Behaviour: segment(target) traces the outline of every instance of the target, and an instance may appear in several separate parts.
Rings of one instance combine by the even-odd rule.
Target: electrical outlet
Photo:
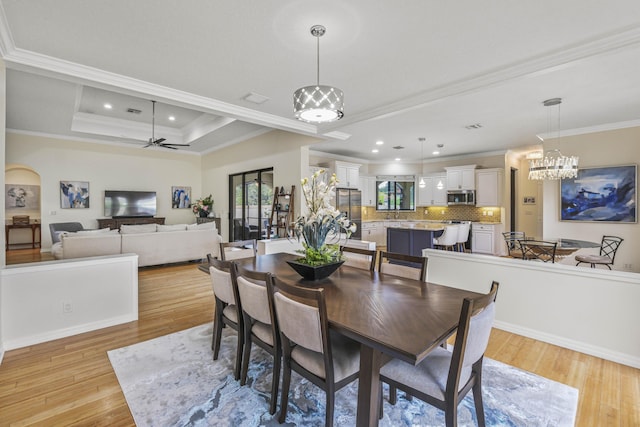
[[[488,211],[488,216],[493,216],[493,211]]]
[[[427,215],[428,213],[428,209],[424,209],[424,214]]]
[[[51,214],[52,216],[57,214],[58,213],[54,210],[51,210],[50,212],[50,216]]]
[[[487,211],[482,210],[484,211],[482,211],[483,216],[486,216],[487,215]]]
[[[628,271],[632,271],[633,270],[632,265],[631,263],[626,263],[623,265],[623,269]]]
[[[71,301],[69,300],[67,301],[63,301],[62,304],[62,312],[65,313],[69,313],[73,312],[73,306]]]

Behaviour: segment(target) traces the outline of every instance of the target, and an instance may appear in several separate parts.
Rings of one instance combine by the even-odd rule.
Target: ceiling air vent
[[[394,148],[392,149],[400,150],[405,148],[404,146],[398,145],[391,148]]]
[[[140,114],[142,111],[138,109],[131,108],[127,108],[126,112],[127,111],[129,113],[136,114]]]
[[[480,123],[475,123],[477,124],[473,124],[465,126],[466,129],[471,130],[475,129],[479,129],[483,127]]]

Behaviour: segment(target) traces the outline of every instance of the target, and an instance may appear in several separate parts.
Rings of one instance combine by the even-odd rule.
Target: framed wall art
[[[89,188],[89,182],[77,181],[60,181],[60,207],[63,209],[82,209],[90,207]]]
[[[189,209],[191,206],[191,186],[172,186],[171,193],[172,191],[172,208],[177,209]]]
[[[576,221],[632,223],[637,222],[637,165],[620,166],[585,168],[579,169],[577,178],[561,180],[560,185],[560,195],[561,199],[560,208],[561,221]]]
[[[40,185],[5,184],[5,208],[13,210],[36,210],[40,209]]]

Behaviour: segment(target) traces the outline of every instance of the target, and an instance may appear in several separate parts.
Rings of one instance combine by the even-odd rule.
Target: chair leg
[[[213,361],[218,359],[221,340],[222,328],[222,318],[216,314],[214,320],[212,338]]]
[[[244,337],[244,346],[242,359],[241,376],[241,385],[245,386],[247,376],[249,360],[250,358],[252,346],[251,335],[251,330],[245,326]],[[245,319],[245,325],[250,325],[250,321],[247,319]]]
[[[480,374],[478,374],[476,381],[472,389],[473,396],[476,413],[478,424],[479,427],[485,427],[486,424],[485,419],[483,403]]]
[[[284,360],[283,375],[282,387],[281,394],[281,403],[278,421],[281,424],[285,422],[287,413],[288,401],[288,395],[290,386],[291,374],[291,368],[289,360]]]
[[[329,390],[326,390],[326,416],[325,427],[333,427],[334,410],[335,404],[335,393],[333,389]]]
[[[238,333],[237,342],[236,357],[236,361],[234,369],[234,377],[236,381],[240,379],[242,358],[244,342],[244,333],[243,328],[239,325],[237,333]]]
[[[457,406],[455,406],[449,402],[445,410],[445,423],[446,427],[457,427]]]
[[[271,415],[275,414],[277,403],[277,399],[279,384],[280,375],[281,361],[282,357],[280,347],[274,349],[274,354],[273,371],[272,380],[271,397],[270,408],[269,412]]]
[[[378,397],[379,405],[379,419],[382,419],[384,414],[383,411],[383,384],[384,383],[380,382]]]
[[[391,385],[389,385],[389,401],[391,405],[395,405],[397,401],[397,390],[395,386]]]

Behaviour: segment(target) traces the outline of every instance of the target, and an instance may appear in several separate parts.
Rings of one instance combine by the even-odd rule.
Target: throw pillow
[[[216,226],[215,222],[206,222],[208,223],[195,224],[191,224],[187,225],[187,230],[195,230],[212,229],[216,230]]]
[[[101,229],[80,230],[75,233],[78,235],[101,234],[102,234],[111,232],[111,228],[105,228]]]
[[[156,223],[152,224],[128,225],[122,225],[120,228],[120,234],[129,234],[152,233],[156,233]]]
[[[157,224],[156,228],[157,232],[162,232],[181,231],[185,231],[187,226],[186,224],[165,225]]]

